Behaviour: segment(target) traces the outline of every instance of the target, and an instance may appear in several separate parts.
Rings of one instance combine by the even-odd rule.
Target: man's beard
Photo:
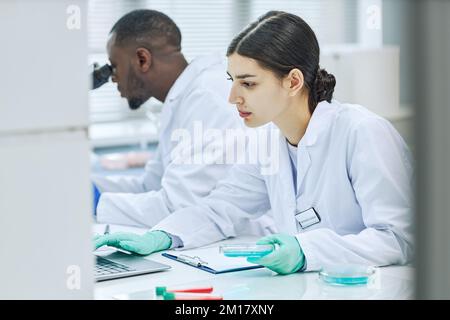
[[[129,108],[132,110],[136,110],[140,108],[140,107],[145,101],[142,100],[144,99],[136,98],[128,98],[127,101],[128,99]]]
[[[127,87],[133,92],[132,96],[128,97],[127,98],[129,106],[131,110],[136,110],[144,103],[150,98],[147,96],[145,88],[145,83],[135,75],[133,71],[130,70]]]

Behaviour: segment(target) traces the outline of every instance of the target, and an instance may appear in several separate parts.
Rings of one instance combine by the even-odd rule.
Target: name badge
[[[309,209],[296,213],[295,217],[296,219],[299,223],[301,228],[305,229],[315,224],[320,223],[321,219],[319,215],[313,207],[309,208]]]

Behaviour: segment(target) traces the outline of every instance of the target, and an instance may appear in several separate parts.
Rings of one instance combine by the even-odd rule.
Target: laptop
[[[107,255],[96,255],[96,262],[94,274],[96,282],[115,279],[134,276],[157,272],[172,268],[168,265],[145,259],[141,256],[132,254],[128,254],[118,251],[112,253]]]

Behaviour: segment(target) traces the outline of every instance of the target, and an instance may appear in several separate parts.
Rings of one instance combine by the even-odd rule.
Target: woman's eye
[[[242,84],[243,86],[248,88],[254,86],[254,83],[246,82],[242,82]]]

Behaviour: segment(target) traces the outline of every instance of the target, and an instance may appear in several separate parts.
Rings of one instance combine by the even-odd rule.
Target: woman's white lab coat
[[[339,103],[335,100],[330,103],[324,102],[319,103],[298,146],[297,159],[297,190],[294,190],[292,169],[286,139],[279,133],[279,170],[274,174],[262,175],[260,165],[235,165],[226,179],[221,181],[213,192],[198,206],[178,210],[155,226],[152,230],[163,230],[179,237],[186,248],[195,247],[236,235],[236,222],[245,217],[260,216],[271,207],[278,231],[296,236],[306,256],[307,270],[318,270],[322,265],[339,262],[377,265],[404,264],[412,259],[412,207],[413,173],[411,156],[404,141],[389,122],[360,106]],[[303,213],[309,213],[312,220],[306,222]],[[305,227],[301,227],[296,215],[300,219]],[[312,214],[312,207],[318,215]]]

